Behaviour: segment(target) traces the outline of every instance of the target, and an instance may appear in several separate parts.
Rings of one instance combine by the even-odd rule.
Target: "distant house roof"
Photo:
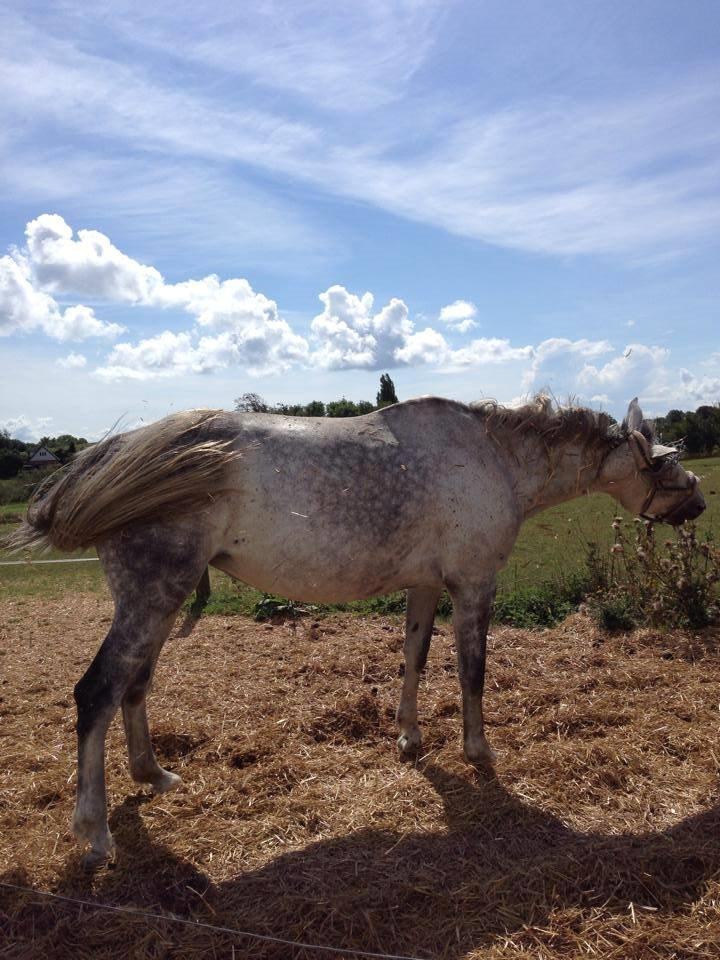
[[[57,463],[58,465],[60,461],[46,446],[39,446],[26,462],[25,466],[43,466]]]

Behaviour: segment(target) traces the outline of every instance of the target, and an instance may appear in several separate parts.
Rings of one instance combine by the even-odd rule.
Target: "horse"
[[[194,589],[208,564],[260,589],[308,602],[344,602],[405,589],[407,594],[404,654],[406,666],[397,716],[399,751],[412,756],[422,746],[417,711],[418,682],[427,658],[438,600],[445,588],[451,595],[463,713],[463,746],[467,762],[483,767],[494,760],[484,732],[482,707],[487,633],[498,573],[505,565],[524,519],[550,506],[587,493],[606,492],[630,512],[675,525],[696,518],[706,507],[695,476],[680,465],[677,450],[658,443],[635,398],[621,426],[605,414],[578,407],[557,408],[542,395],[515,409],[489,401],[469,405],[435,397],[409,400],[348,420],[202,410],[175,414],[141,429],[109,437],[84,451],[33,498],[13,545],[75,549],[95,545],[116,606],[111,628],[91,664],[76,686],[78,771],[73,830],[79,842],[89,845],[88,863],[111,858],[115,845],[107,821],[104,756],[106,732],[117,710],[122,711],[132,778],[160,793],[176,787],[181,778],[159,765],[151,744],[145,702],[157,660],[183,602]]]

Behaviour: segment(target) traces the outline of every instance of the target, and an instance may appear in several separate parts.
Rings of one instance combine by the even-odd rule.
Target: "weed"
[[[653,522],[635,519],[633,532],[618,515],[611,523],[615,536],[607,561],[596,552],[589,557],[589,566],[595,586],[589,600],[590,610],[599,624],[607,629],[626,629],[641,624],[661,626],[698,628],[720,621],[720,554],[714,545],[710,531],[701,540],[694,525],[684,525],[677,528],[674,539],[668,538],[659,544]]]

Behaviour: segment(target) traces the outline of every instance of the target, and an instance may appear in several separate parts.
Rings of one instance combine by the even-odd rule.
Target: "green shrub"
[[[517,588],[499,593],[495,601],[493,619],[497,622],[523,627],[551,626],[563,620],[578,607],[588,590],[588,579],[585,573],[574,573],[556,580],[546,581],[534,587]]]

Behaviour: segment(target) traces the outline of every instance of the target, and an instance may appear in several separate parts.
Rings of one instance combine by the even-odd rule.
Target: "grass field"
[[[617,511],[616,504],[609,497],[599,495],[588,498],[580,498],[546,511],[528,521],[524,526],[506,568],[500,576],[499,594],[536,588],[543,584],[555,583],[583,569],[589,543],[597,543],[601,553],[607,553],[612,542],[611,522]],[[16,596],[61,596],[66,590],[101,591],[106,590],[99,564],[68,564],[63,565],[0,567],[0,599]],[[701,536],[710,533],[720,540],[720,459],[688,460],[685,465],[700,477],[708,508],[697,524]],[[212,570],[213,595],[206,613],[250,613],[263,594]],[[0,505],[0,536],[11,531],[24,511],[24,504]],[[398,602],[394,599],[387,603],[364,603],[348,606],[361,612],[391,612],[398,609]],[[58,558],[65,555],[50,553],[47,558]],[[94,556],[92,551],[74,556]],[[0,553],[0,560],[8,558]]]

